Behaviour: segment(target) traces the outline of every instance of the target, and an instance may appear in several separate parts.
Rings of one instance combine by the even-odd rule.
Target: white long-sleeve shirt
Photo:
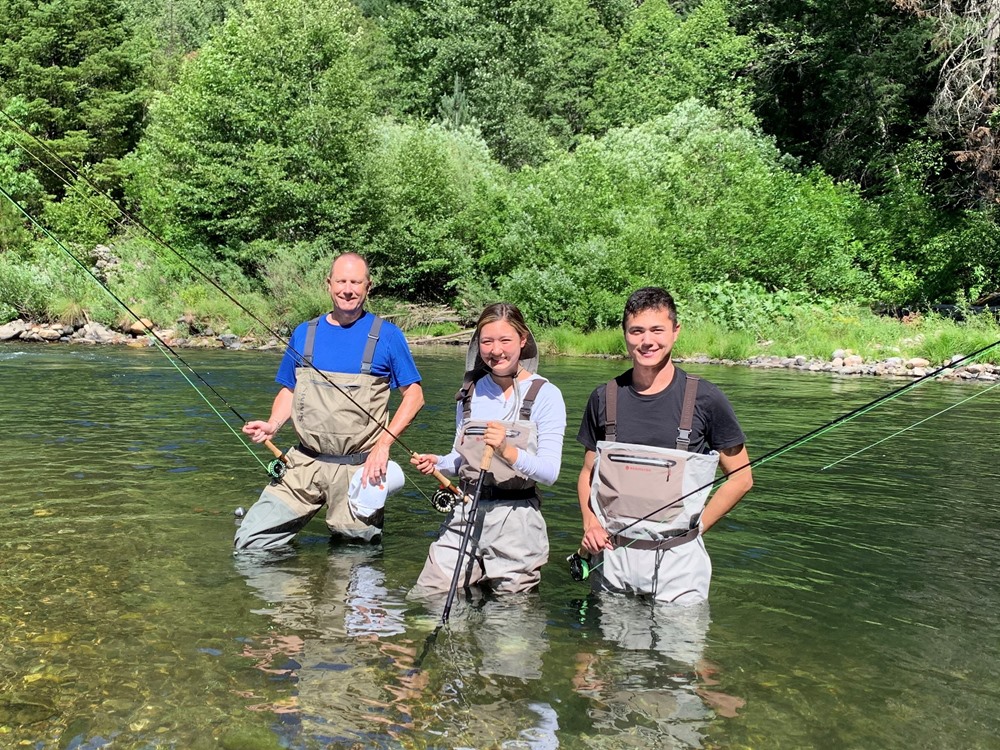
[[[536,424],[537,438],[537,453],[533,454],[518,447],[518,457],[512,468],[519,473],[541,484],[552,485],[558,479],[566,421],[565,405],[560,390],[550,382],[546,382],[539,390],[529,420]],[[471,399],[471,419],[488,421],[517,421],[521,403],[533,380],[538,379],[538,374],[522,381],[514,381],[518,392],[505,399],[499,386],[487,375],[476,382]],[[436,467],[447,475],[456,475],[463,459],[454,447],[452,452],[439,458]],[[458,401],[456,412],[456,446],[461,436],[463,405]]]

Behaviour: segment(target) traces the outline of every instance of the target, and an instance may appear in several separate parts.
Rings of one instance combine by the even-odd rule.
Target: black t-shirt
[[[617,408],[617,441],[673,449],[676,445],[687,374],[676,366],[674,378],[666,389],[654,395],[639,395],[632,387],[632,369],[614,379],[619,386]],[[746,439],[730,403],[718,387],[706,380],[700,378],[688,451],[705,454],[711,450],[719,451],[743,444]],[[606,439],[605,424],[606,383],[594,390],[589,399],[577,438],[582,445],[589,450],[596,451],[598,441]]]

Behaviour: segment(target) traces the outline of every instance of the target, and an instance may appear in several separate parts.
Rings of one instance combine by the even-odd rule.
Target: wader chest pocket
[[[669,458],[659,455],[637,451],[607,451],[601,458],[598,469],[600,485],[599,500],[607,516],[612,517],[636,519],[642,518],[659,523],[672,521],[684,510],[682,503],[678,502],[682,495],[685,460],[681,458]]]
[[[471,425],[463,431],[463,436],[474,437],[484,437],[487,427],[478,425]],[[509,428],[505,432],[505,437],[509,439],[515,439],[521,435],[521,431]]]

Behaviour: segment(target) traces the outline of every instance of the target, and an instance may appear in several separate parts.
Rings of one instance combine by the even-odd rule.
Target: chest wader
[[[471,420],[471,387],[462,399],[463,413],[462,425],[456,450],[463,459],[458,471],[462,490],[467,494],[471,492],[477,482],[485,446],[484,438],[488,422],[497,420]],[[525,499],[537,497],[535,481],[518,473],[497,456],[485,478],[481,499]],[[520,408],[517,419],[512,422],[505,422],[507,443],[533,454],[537,452],[537,427],[529,418],[538,393],[546,381],[541,378],[534,378],[531,383]]]
[[[719,460],[717,451],[703,454],[688,451],[693,421],[699,379],[688,374],[675,449],[617,442],[617,384],[613,379],[606,387],[605,411],[606,439],[598,442],[591,489],[591,508],[609,534],[616,549],[603,557],[604,577],[611,579],[615,572],[609,556],[622,557],[630,550],[655,551],[657,555],[637,555],[626,567],[628,577],[635,579],[620,587],[640,593],[657,593],[657,564],[662,552],[696,541],[700,535],[698,520],[710,493]]]
[[[284,477],[266,487],[244,518],[233,541],[236,549],[270,549],[290,543],[296,535],[323,506],[327,504],[327,524],[332,534],[370,541],[381,537],[381,519],[372,527],[352,516],[347,496],[350,476],[366,459],[379,431],[377,424],[313,369],[306,366],[296,368],[296,385],[293,396],[292,419],[300,444],[286,453],[290,464]],[[375,317],[363,354],[359,375],[324,372],[335,383],[384,424],[388,415],[388,384],[386,379],[371,376],[371,365],[382,321]],[[318,318],[309,322],[303,354],[305,361],[312,362]]]
[[[358,375],[327,371],[318,372],[307,364],[297,368],[292,410],[292,421],[299,443],[296,449],[317,464],[317,470],[311,480],[324,493],[327,506],[327,524],[333,534],[370,539],[377,535],[378,529],[360,521],[351,512],[347,498],[349,481],[356,468],[365,463],[381,431],[388,424],[389,382],[387,378],[372,376],[371,367],[383,320],[376,316],[369,332]],[[309,321],[302,356],[306,363],[312,363],[317,328],[320,318]]]
[[[464,572],[459,584],[464,588],[484,583],[498,593],[515,593],[533,589],[540,582],[540,570],[548,558],[547,528],[540,512],[540,500],[534,480],[518,473],[496,455],[485,476],[476,517],[471,519],[467,513],[469,505],[458,504],[448,516],[437,539],[431,546],[423,569],[413,590],[415,597],[437,595],[448,591],[453,574],[459,563],[460,541],[468,523],[475,523],[470,545],[463,557]],[[467,383],[460,394],[463,405],[463,416],[456,447],[463,460],[459,468],[460,487],[466,495],[474,492],[485,446],[484,436],[487,420],[471,420],[471,394],[473,383]],[[537,427],[529,418],[538,392],[547,381],[536,377],[530,384],[515,421],[505,422],[507,443],[534,454],[537,450]]]

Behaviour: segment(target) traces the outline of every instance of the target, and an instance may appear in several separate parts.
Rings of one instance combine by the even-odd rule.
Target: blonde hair
[[[337,261],[344,259],[349,259],[359,261],[364,265],[365,273],[365,278],[371,283],[371,278],[369,264],[365,258],[356,252],[344,252],[333,259],[330,266],[330,270],[328,276],[328,280],[333,278],[333,269]]]

